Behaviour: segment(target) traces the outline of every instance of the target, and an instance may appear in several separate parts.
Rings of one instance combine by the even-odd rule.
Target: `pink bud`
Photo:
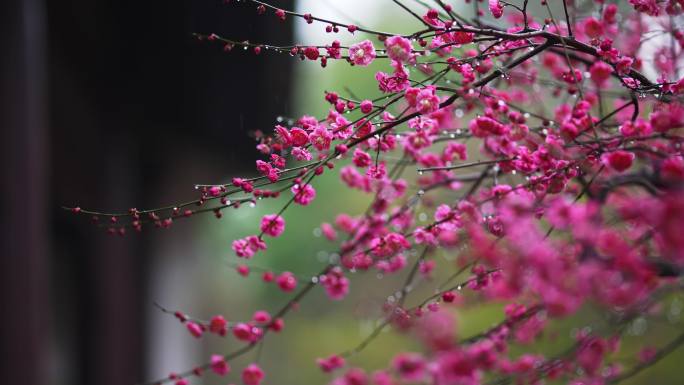
[[[225,336],[225,335],[227,331],[227,322],[223,316],[219,315],[218,315],[211,318],[210,323],[209,330],[213,333],[223,336]]]
[[[230,366],[225,360],[223,356],[215,354],[211,356],[211,364],[210,364],[212,371],[218,375],[223,376],[227,375],[230,371]]]
[[[266,324],[266,323],[270,322],[271,318],[270,314],[267,312],[263,310],[259,310],[254,313],[253,317],[253,321],[262,324]]]
[[[291,272],[284,272],[277,277],[276,282],[281,289],[285,292],[291,292],[296,288],[297,284],[297,280]]]
[[[261,381],[262,381],[264,377],[264,373],[262,369],[258,365],[254,364],[251,364],[242,370],[242,380],[245,385],[259,385]]]
[[[249,275],[250,270],[248,266],[244,265],[240,265],[238,266],[237,267],[237,271],[241,276],[246,277]]]
[[[634,153],[629,152],[620,150],[605,154],[601,158],[602,162],[607,166],[618,172],[622,172],[630,168],[632,164],[635,157]]]
[[[373,108],[373,103],[369,100],[363,100],[360,105],[360,110],[364,113],[366,114],[371,112]]]
[[[191,335],[197,338],[201,337],[203,333],[203,331],[202,327],[198,324],[194,322],[187,322],[186,326]]]

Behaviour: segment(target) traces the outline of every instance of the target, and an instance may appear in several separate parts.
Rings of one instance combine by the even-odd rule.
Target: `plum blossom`
[[[350,46],[349,51],[349,56],[352,63],[359,66],[367,66],[375,59],[376,55],[375,49],[372,42],[369,40],[365,40],[361,42]]]
[[[503,15],[503,4],[502,6],[499,0],[489,0],[489,9],[492,14],[493,17],[498,19],[502,17]]]
[[[230,367],[228,363],[227,363],[222,355],[215,355],[217,354],[211,356],[211,368],[213,372],[220,376],[226,376],[230,371]]]
[[[284,272],[276,278],[276,282],[280,289],[286,292],[291,292],[296,288],[297,284],[297,280],[294,275],[290,272]]]
[[[300,184],[296,184],[290,189],[294,195],[294,202],[301,205],[305,206],[311,203],[315,199],[316,195],[316,191],[310,184],[306,184],[302,187]]]
[[[309,139],[313,146],[319,151],[324,151],[328,150],[331,144],[333,137],[333,135],[330,130],[323,126],[318,126],[309,135]]]
[[[259,385],[265,376],[263,370],[256,364],[252,363],[243,369],[241,376],[242,380],[245,385]]]
[[[278,237],[284,232],[285,228],[285,222],[283,218],[279,215],[273,214],[268,214],[270,215],[265,215],[262,219],[260,228],[263,233],[272,237]]]
[[[618,172],[623,172],[630,168],[632,164],[635,157],[634,153],[620,150],[611,152],[602,156],[602,162],[607,166]]]
[[[414,108],[422,114],[429,114],[439,109],[439,97],[435,93],[435,88],[432,86],[428,86],[423,88],[410,88],[406,90],[406,99],[409,105]]]
[[[393,36],[386,39],[384,43],[387,51],[387,55],[393,60],[400,62],[407,62],[411,57],[412,50],[412,46],[410,40],[405,38],[401,36]]]

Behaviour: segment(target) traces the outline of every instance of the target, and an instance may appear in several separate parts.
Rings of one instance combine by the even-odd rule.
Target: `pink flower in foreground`
[[[290,272],[285,271],[277,277],[276,282],[282,291],[286,292],[290,292],[295,289],[297,285],[297,281],[294,275]]]
[[[316,195],[316,190],[309,184],[304,185],[303,188],[300,184],[296,184],[290,189],[294,195],[294,202],[301,205],[305,206],[311,203],[315,199]]]
[[[306,131],[298,127],[293,127],[289,132],[289,133],[293,147],[294,146],[300,147],[305,145],[308,143],[309,139],[307,134]]]
[[[264,377],[264,373],[262,369],[258,365],[254,364],[251,364],[242,370],[242,380],[245,385],[259,385],[261,381],[262,381]]]
[[[202,336],[204,330],[203,330],[202,326],[194,322],[187,322],[186,327],[190,333],[190,334],[196,338],[198,338]]]
[[[423,88],[409,88],[406,90],[405,97],[410,106],[413,107],[422,114],[429,114],[439,109],[439,97],[435,93],[435,88],[431,86],[428,86]]]
[[[349,290],[349,280],[343,274],[342,270],[335,268],[321,278],[321,284],[324,286],[329,297],[334,300],[341,300],[348,294]]]
[[[366,114],[371,112],[373,108],[373,105],[372,101],[368,100],[363,100],[360,105],[361,112],[365,113]]]
[[[309,161],[313,158],[311,153],[309,151],[304,148],[300,147],[294,147],[291,152],[292,155],[296,160],[301,161]]]
[[[597,38],[604,34],[604,30],[603,26],[600,21],[593,17],[589,17],[591,18],[586,19],[584,23],[584,30],[588,37],[593,38]]]
[[[351,62],[356,65],[363,66],[367,66],[375,59],[376,55],[374,46],[370,40],[365,40],[357,44],[353,45],[349,48],[349,54]]]
[[[317,359],[317,363],[321,369],[323,371],[327,373],[340,368],[345,365],[345,359],[342,357],[337,355],[333,355],[327,358],[321,358]]]
[[[234,335],[238,340],[246,342],[255,342],[259,340],[263,334],[263,330],[251,323],[239,323],[234,326],[232,330]]]
[[[384,43],[387,50],[387,55],[393,60],[401,62],[405,62],[409,60],[411,56],[412,48],[410,40],[407,39],[401,36],[393,36],[386,39]]]
[[[319,151],[323,151],[328,150],[331,144],[333,138],[333,134],[325,126],[319,126],[309,135],[309,139],[314,147]]]
[[[211,367],[212,371],[218,375],[223,376],[227,375],[230,371],[230,366],[225,360],[223,356],[215,354],[211,356]]]
[[[614,69],[608,64],[602,61],[598,61],[590,67],[590,71],[592,81],[599,87],[603,86],[605,82],[609,79]]]
[[[262,219],[260,228],[262,232],[268,235],[273,237],[277,237],[281,235],[284,231],[285,227],[285,223],[284,219],[280,216],[275,214],[268,214],[270,215],[265,215]]]
[[[420,354],[414,353],[399,353],[393,360],[393,366],[403,381],[410,382],[418,382],[423,378],[426,372],[426,363],[424,358]]]
[[[249,258],[253,256],[255,252],[246,239],[237,239],[232,242],[232,248],[238,257]]]
[[[219,315],[212,317],[210,321],[209,330],[213,333],[217,334],[224,337],[227,331],[227,322],[223,316]]]
[[[333,227],[333,226],[328,223],[322,223],[321,226],[321,231],[324,236],[329,240],[332,241],[336,240],[337,236],[337,233]]]
[[[620,150],[605,154],[601,158],[603,163],[607,166],[618,172],[622,172],[630,168],[632,164],[635,157],[633,153],[625,151]]]
[[[266,246],[265,242],[254,235],[252,235],[245,238],[232,241],[232,248],[238,257],[249,259],[257,252],[260,250],[266,250],[267,246]]]
[[[494,18],[501,18],[503,15],[503,6],[501,5],[499,0],[489,0],[489,8]]]

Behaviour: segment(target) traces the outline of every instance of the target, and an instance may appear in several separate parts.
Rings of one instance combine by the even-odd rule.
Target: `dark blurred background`
[[[267,23],[259,20],[252,6],[225,6],[220,0],[155,2],[138,1],[32,0],[4,0],[0,6],[2,97],[0,103],[2,170],[2,265],[0,271],[2,306],[2,352],[0,362],[3,381],[13,384],[134,384],[146,376],[145,336],[151,247],[164,234],[131,235],[122,239],[106,235],[82,217],[75,217],[60,209],[63,204],[117,211],[132,206],[153,207],[193,197],[192,183],[220,180],[254,163],[254,142],[247,133],[257,128],[271,127],[277,115],[290,111],[291,58],[242,52],[224,53],[220,46],[196,41],[191,32],[216,33],[240,39],[285,43],[292,42],[291,23]],[[278,2],[288,8],[291,1]]]

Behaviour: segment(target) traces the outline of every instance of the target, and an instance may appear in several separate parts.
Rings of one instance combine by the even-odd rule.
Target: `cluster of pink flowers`
[[[544,1],[546,20],[536,20],[525,4],[492,0],[472,18],[465,18],[446,1],[420,15],[405,7],[406,17],[422,24],[422,28],[409,35],[385,33],[287,11],[256,2],[259,14],[273,13],[280,21],[299,18],[309,24],[323,23],[328,33],[370,34],[346,48],[336,39],[323,46],[274,46],[237,42],[209,34],[206,40],[288,54],[310,61],[344,60],[355,67],[385,64],[367,79],[375,79],[379,96],[345,97],[348,93],[326,92],[327,113],[319,117],[305,115],[257,136],[259,156],[253,178],[234,178],[229,185],[201,186],[198,210],[182,207],[108,215],[110,232],[123,234],[127,226],[140,231],[146,222],[165,229],[175,220],[210,210],[220,219],[222,211],[266,198],[287,198],[281,211],[261,217],[258,233],[231,241],[236,256],[247,260],[266,248],[271,238],[287,236],[285,219],[291,202],[306,207],[327,200],[315,186],[319,176],[339,168],[340,185],[369,195],[369,208],[362,213],[341,213],[316,230],[338,250],[322,272],[262,271],[262,281],[293,297],[274,315],[258,310],[249,321],[229,323],[221,315],[204,322],[176,313],[191,335],[199,338],[207,331],[222,336],[231,334],[249,348],[260,345],[271,331],[281,331],[284,317],[315,287],[321,287],[332,301],[353,300],[354,284],[351,273],[404,274],[407,280],[384,300],[378,332],[387,326],[418,340],[422,350],[399,352],[384,367],[371,373],[350,365],[370,340],[345,353],[328,352],[316,362],[325,373],[336,373],[331,385],[383,385],[421,383],[437,385],[482,384],[485,379],[502,377],[502,382],[543,383],[545,379],[596,385],[617,382],[629,374],[615,361],[624,327],[636,317],[658,317],[662,292],[677,290],[684,267],[684,156],[682,149],[684,121],[684,80],[677,71],[684,52],[684,1],[629,0],[631,13],[603,1],[585,2],[594,8],[562,0],[563,18]],[[590,306],[617,319],[604,325],[606,332],[593,332],[590,324],[579,325],[566,355],[511,354],[511,345],[525,346],[548,336],[549,326]],[[505,303],[501,322],[469,338],[458,333],[454,312],[479,301]],[[240,378],[245,385],[259,385],[266,375],[256,363],[243,368]],[[213,355],[206,366],[219,376],[230,375],[229,355]],[[655,32],[668,38],[654,42],[654,59],[643,57],[639,47]],[[639,358],[645,366],[664,351],[651,347],[642,350]],[[420,299],[413,289],[419,283],[434,288],[430,295]],[[235,270],[247,278],[256,267],[241,263]],[[188,376],[173,375],[167,380],[184,385]],[[449,255],[454,261],[440,261],[439,254]],[[94,214],[76,207],[76,214]]]

